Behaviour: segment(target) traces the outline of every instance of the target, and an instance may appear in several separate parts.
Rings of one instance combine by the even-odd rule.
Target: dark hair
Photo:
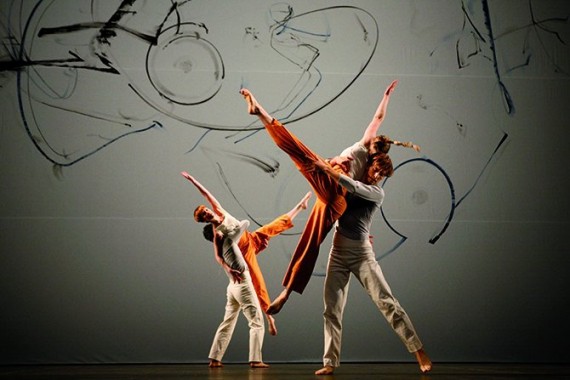
[[[372,151],[374,152],[387,154],[389,151],[392,144],[409,148],[411,148],[419,152],[421,147],[411,142],[403,142],[395,140],[391,140],[388,136],[381,135],[374,138],[372,142]]]
[[[213,230],[213,226],[211,223],[207,223],[203,228],[203,235],[206,240],[213,242],[214,233]]]

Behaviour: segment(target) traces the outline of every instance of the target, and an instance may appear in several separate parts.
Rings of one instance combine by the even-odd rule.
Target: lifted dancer
[[[284,290],[272,303],[267,312],[273,314],[279,312],[293,291],[301,294],[309,281],[317,259],[320,245],[336,221],[346,208],[345,189],[321,171],[314,171],[314,162],[322,159],[313,152],[264,109],[247,88],[240,91],[247,103],[249,113],[258,117],[263,124],[266,130],[278,146],[289,155],[300,172],[307,180],[316,194],[317,198],[286,272],[283,281]],[[367,127],[361,139],[357,142],[343,151],[340,156],[330,161],[336,170],[358,180],[362,177],[368,158],[381,151],[386,146],[380,141],[387,140],[394,144],[413,148],[419,151],[419,147],[413,144],[390,140],[385,136],[375,136],[385,117],[387,106],[391,95],[398,82],[394,80],[387,88],[373,118]]]

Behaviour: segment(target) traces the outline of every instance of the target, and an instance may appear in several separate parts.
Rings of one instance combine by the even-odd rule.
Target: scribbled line
[[[546,47],[540,32],[542,31],[553,35],[560,44],[567,45],[560,33],[550,28],[551,24],[556,23],[564,25],[568,24],[569,16],[561,17],[553,17],[542,20],[537,20],[534,12],[532,0],[528,0],[528,6],[531,19],[531,23],[507,31],[496,36],[491,21],[491,14],[488,0],[481,0],[482,9],[488,40],[484,36],[478,29],[470,16],[464,1],[462,1],[462,9],[464,16],[464,21],[463,30],[465,30],[467,22],[470,25],[476,46],[475,51],[469,52],[465,58],[463,58],[459,48],[460,40],[456,41],[456,50],[457,62],[460,69],[469,65],[465,60],[482,53],[480,42],[485,44],[489,47],[491,54],[490,58],[484,54],[482,56],[492,62],[494,71],[503,99],[507,113],[511,116],[515,114],[515,107],[514,102],[502,78],[498,63],[496,41],[508,35],[524,29],[532,28],[544,52],[554,68],[556,72],[566,73],[566,71],[558,65],[552,55]],[[529,33],[526,34],[522,54],[527,56],[520,64],[503,69],[506,74],[518,69],[529,65],[533,56],[526,48],[528,41]]]
[[[115,29],[120,30],[137,37],[151,44],[156,44],[157,39],[156,36],[145,34],[120,25],[112,18],[108,21],[104,22],[99,21],[80,23],[57,27],[44,27],[39,30],[38,37],[41,37],[46,35],[70,33],[87,29],[103,29],[107,30],[104,34],[105,38],[117,36],[115,32],[109,33],[109,29]],[[100,38],[100,42],[103,42],[103,38]]]
[[[121,67],[108,56],[105,50],[120,31],[135,37],[149,44],[146,66],[147,75],[155,91],[159,93],[161,101],[166,99],[170,103],[187,105],[186,98],[169,97],[153,79],[150,70],[148,58],[150,53],[157,50],[162,38],[166,37],[166,43],[172,43],[172,38],[193,38],[208,46],[213,57],[217,59],[219,72],[215,72],[216,82],[224,79],[225,70],[221,55],[215,46],[202,38],[201,33],[208,33],[208,29],[203,23],[185,22],[179,12],[179,8],[190,1],[171,1],[168,12],[156,29],[157,33],[145,33],[120,25],[120,21],[127,15],[136,14],[132,6],[138,0],[121,0],[115,11],[107,20],[76,23],[58,26],[40,28],[34,35],[30,35],[34,27],[32,23],[33,16],[40,13],[40,6],[50,7],[56,3],[40,1],[36,2],[26,21],[20,41],[13,37],[10,47],[13,59],[9,62],[0,62],[0,71],[15,71],[34,70],[33,66],[50,66],[91,70],[117,75],[121,75]],[[326,103],[313,110],[308,114],[289,120],[312,95],[323,79],[323,74],[313,66],[319,55],[319,50],[309,44],[301,43],[304,48],[313,49],[302,66],[312,67],[310,74],[311,83],[315,86],[312,90],[301,95],[292,93],[287,95],[290,100],[284,107],[293,107],[286,117],[286,122],[293,122],[314,114],[330,104],[349,88],[366,68],[375,52],[378,39],[378,29],[377,22],[371,14],[360,8],[349,6],[338,6],[313,10],[299,15],[290,14],[274,27],[280,33],[290,30],[296,33],[302,33],[314,37],[326,39],[330,37],[330,31],[323,33],[312,33],[294,28],[291,24],[291,20],[302,16],[335,9],[350,9],[367,14],[376,26],[375,31],[368,31],[358,14],[354,14],[364,34],[363,38],[374,48],[360,68],[360,70],[344,88]],[[90,29],[97,30],[92,53],[97,59],[95,62],[74,51],[68,51],[68,56],[53,59],[33,60],[31,53],[24,48],[26,39],[39,38],[56,35],[71,34]],[[167,111],[144,91],[138,88],[135,83],[128,83],[129,88],[148,106],[171,118],[206,130],[190,151],[194,150],[211,130],[228,130],[228,126],[214,125],[208,123],[191,121]],[[30,117],[24,122],[29,132],[35,121],[33,115],[25,116],[28,111],[22,103],[19,110],[27,110],[22,114],[23,118]],[[249,135],[239,140],[239,142],[257,132],[251,123],[248,127],[237,127],[235,131],[248,131]],[[194,104],[205,103],[216,95],[216,91],[198,100],[190,99]],[[194,31],[190,33],[180,29],[188,24],[200,28],[200,32]],[[49,146],[49,142],[40,140],[43,145],[37,146],[43,156],[52,155],[49,151],[42,151],[40,147]],[[104,120],[96,115],[86,115],[79,110],[74,113]],[[177,20],[173,26],[166,27],[166,22],[173,19]],[[61,152],[52,152],[63,157],[70,157],[69,153]],[[41,138],[42,133],[39,124],[33,127],[39,130],[36,134]],[[91,2],[91,13],[95,12],[95,2]],[[75,163],[92,154],[86,154],[79,159],[72,162]],[[300,78],[296,87],[304,86]],[[23,94],[17,94],[21,104]],[[21,87],[24,79],[20,78],[18,82]],[[371,39],[375,32],[376,40]],[[60,110],[67,111],[63,105]],[[50,161],[57,160],[54,156]],[[5,28],[12,34],[10,28]],[[39,139],[34,136],[35,142]]]
[[[419,162],[426,163],[436,168],[443,176],[448,184],[451,200],[451,209],[443,228],[438,232],[434,238],[430,239],[430,243],[434,244],[445,231],[449,225],[453,217],[454,211],[456,207],[455,198],[455,189],[450,177],[441,166],[431,159],[423,157],[425,158],[416,158],[404,161],[394,168],[394,173],[400,168],[408,164],[415,162]],[[381,207],[381,214],[386,224],[394,233],[400,237],[400,240],[391,248],[384,253],[377,255],[377,261],[389,255],[397,250],[408,238],[395,229],[390,223],[384,213],[383,207]],[[382,184],[383,187],[388,180],[386,177]]]
[[[537,20],[534,13],[533,1],[529,0],[528,4],[531,22],[516,28],[513,28],[501,34],[495,35],[497,40],[505,37],[510,34],[532,27],[545,55],[554,67],[555,72],[563,73],[567,73],[567,71],[560,67],[552,56],[541,37],[541,31],[548,33],[554,36],[559,43],[566,46],[566,43],[560,33],[550,28],[550,24],[560,24],[565,27],[569,21],[570,16],[562,17],[552,17],[541,20]],[[527,56],[524,62],[520,64],[507,69],[507,73],[529,65],[533,54],[528,53],[526,47],[528,43],[529,33],[527,33],[522,50],[522,54],[526,54]]]
[[[69,67],[79,68],[104,72],[114,74],[120,74],[117,70],[113,68],[111,63],[100,55],[99,57],[106,67],[96,67],[85,63],[85,60],[72,51],[67,52],[74,58],[67,58],[48,60],[29,60],[22,47],[20,59],[11,61],[0,62],[0,71],[10,71],[22,69],[28,66],[46,66]],[[157,38],[156,36],[149,35],[135,31],[117,24],[110,25],[109,22],[89,22],[57,27],[45,28],[41,28],[38,33],[38,37],[42,37],[48,35],[70,33],[87,29],[102,28],[108,29],[110,28],[119,29],[139,38],[151,44],[156,44]]]
[[[248,218],[256,225],[261,228],[262,224],[245,208],[233,191],[230,182],[227,178],[219,162],[215,162],[220,176],[225,186],[239,206],[246,214]],[[294,235],[299,235],[300,233],[283,232],[281,235],[293,236]]]
[[[398,165],[394,170],[395,171],[403,166],[413,162],[423,162],[433,166],[442,174],[448,184],[451,201],[450,210],[444,222],[443,227],[430,238],[429,243],[431,244],[435,244],[447,230],[453,219],[455,211],[459,206],[471,193],[475,189],[483,175],[486,171],[491,162],[495,159],[500,149],[507,140],[509,135],[505,132],[488,160],[472,185],[460,199],[456,201],[456,192],[452,180],[442,167],[431,159],[425,158],[416,158],[405,161]],[[386,224],[400,239],[394,246],[385,252],[377,256],[378,261],[379,260],[389,255],[397,250],[407,239],[407,237],[394,228],[387,219],[382,208],[381,209],[381,214]],[[383,186],[387,182],[388,178],[383,181]]]
[[[207,129],[197,140],[193,146],[185,153],[188,154],[192,152],[199,146],[201,142],[209,133],[213,131],[213,129]]]
[[[133,126],[126,120],[128,119],[117,120],[113,118],[96,115],[92,112],[82,111],[61,106],[57,106],[53,104],[48,103],[44,101],[38,101],[39,103],[44,105],[48,107],[60,110],[67,112],[76,114],[92,118],[98,120],[100,120],[127,127],[131,128]]]
[[[493,59],[493,65],[496,77],[505,102],[505,106],[507,107],[507,115],[514,115],[515,111],[514,103],[510,94],[506,86],[503,82],[501,76],[498,65],[497,55],[493,29],[491,23],[491,17],[488,2],[488,0],[483,0],[482,3],[485,20],[485,25],[486,25],[489,37],[489,46],[491,50]]]
[[[463,201],[474,189],[484,173],[490,164],[497,154],[502,145],[506,142],[508,138],[508,134],[504,133],[502,138],[501,139],[482,170],[478,176],[470,189],[465,193],[463,197],[460,198],[456,205],[457,206],[459,206]]]
[[[455,123],[457,128],[459,132],[462,136],[465,136],[467,132],[465,127],[464,124],[459,121],[452,116],[451,113],[444,109],[440,106],[434,105],[429,105],[423,101],[423,95],[419,94],[417,97],[419,107],[425,110],[435,109],[441,112],[442,113]]]
[[[33,36],[31,32],[33,28],[32,21],[34,14],[39,13],[40,6],[47,3],[43,1],[38,1],[31,11],[31,15],[27,18],[20,41],[12,32],[10,28],[6,27],[10,35],[9,46],[11,61],[7,62],[0,62],[0,71],[16,71],[18,76],[18,99],[20,103],[20,110],[24,125],[35,146],[47,160],[60,166],[70,166],[100,151],[111,143],[134,133],[130,132],[123,135],[119,138],[111,139],[106,143],[70,162],[70,156],[79,154],[76,152],[56,151],[45,137],[32,109],[25,111],[23,89],[25,72],[33,71],[37,66],[49,66],[96,71],[114,75],[121,74],[118,67],[109,59],[102,48],[106,45],[110,46],[112,38],[116,37],[118,30],[126,32],[148,43],[150,47],[156,46],[161,32],[168,31],[178,33],[181,23],[163,30],[164,19],[161,24],[157,35],[141,33],[124,27],[117,23],[126,15],[133,13],[130,8],[136,0],[124,0],[110,18],[104,22],[90,22],[54,27],[42,28]],[[98,33],[95,38],[98,44],[92,53],[97,57],[98,63],[85,59],[73,51],[69,51],[69,57],[41,60],[30,59],[29,53],[24,47],[28,38],[32,39],[36,36],[40,38],[50,35],[68,34],[87,29],[98,29]],[[38,100],[40,104],[63,111],[89,117],[95,120],[105,120],[128,127],[132,127],[128,119],[122,121],[98,115],[93,112],[87,112],[50,104],[46,102]],[[167,18],[174,12],[179,21],[178,7],[182,2],[172,3]],[[162,127],[159,122],[154,121],[152,125],[138,129],[136,133],[147,131],[157,126]],[[201,26],[208,32],[203,24],[189,23],[183,23]],[[135,90],[131,84],[133,91],[142,98],[145,98]],[[42,76],[38,74],[38,81],[43,80]],[[30,101],[34,97],[28,92]],[[65,98],[55,94],[60,100]],[[28,76],[29,81],[34,79]],[[43,83],[50,90],[49,86]]]
[[[47,60],[37,60],[35,61],[26,59],[24,60],[16,60],[4,61],[0,62],[0,71],[16,71],[21,70],[29,66],[45,66],[68,67],[78,67],[78,63],[84,62],[85,61],[71,51],[68,51],[70,55],[74,56],[74,58],[61,59]],[[96,69],[102,71],[112,72],[113,71],[104,69],[91,67],[92,69]],[[85,68],[91,68],[86,65]]]
[[[472,191],[474,190],[485,171],[497,154],[501,146],[507,141],[508,134],[504,132],[503,136],[499,142],[478,176],[477,177],[472,186],[456,203],[454,194],[452,200],[452,205],[451,210],[444,225],[444,226],[440,232],[435,234],[429,241],[429,243],[434,244],[440,238],[450,225],[455,210]]]
[[[549,29],[545,26],[546,22],[551,22],[562,23],[563,25],[567,25],[569,20],[569,16],[557,18],[551,18],[538,22],[534,15],[534,11],[532,5],[532,1],[529,0],[529,8],[531,16],[533,29],[536,31],[536,35],[546,54],[548,58],[554,66],[556,71],[563,73],[567,72],[563,69],[559,67],[559,66],[552,57],[549,53],[544,44],[537,29],[540,29],[548,33],[554,34],[558,41],[564,45],[566,45],[566,43],[561,37],[559,33]]]
[[[274,177],[278,174],[280,165],[279,162],[276,161],[272,164],[267,163],[256,157],[249,155],[232,152],[228,152],[228,154],[237,157],[238,160],[245,162],[250,163],[259,168],[272,177]]]
[[[286,16],[272,19],[276,22],[270,28],[271,37],[269,46],[278,54],[301,69],[302,74],[293,85],[288,93],[284,95],[282,103],[270,111],[272,115],[288,109],[287,114],[279,116],[280,121],[285,124],[293,123],[306,118],[323,109],[342,95],[360,76],[366,68],[376,51],[379,34],[378,24],[373,15],[361,8],[353,6],[335,6],[317,9],[296,15],[292,7],[288,5],[286,10],[282,11]],[[318,48],[308,43],[302,43],[298,35],[306,35],[312,38],[319,38],[326,42],[332,35],[329,27],[325,32],[319,33],[294,27],[291,24],[295,19],[322,12],[347,9],[362,12],[368,15],[375,25],[374,45],[366,61],[361,65],[359,70],[349,83],[338,93],[321,106],[305,114],[294,117],[300,107],[307,102],[322,83],[323,75],[321,71],[315,64],[321,53]],[[305,48],[310,52],[307,59],[300,61],[291,58],[277,47],[275,36],[279,36],[287,32],[292,32],[291,39],[298,42],[297,46]],[[250,123],[246,128],[226,137],[231,138],[244,131],[250,131],[247,135],[235,140],[235,145],[259,132],[264,127],[256,127],[254,123]],[[365,24],[355,11],[354,15],[362,31],[363,40],[371,45],[370,38],[371,32],[367,30]],[[259,40],[253,27],[248,27],[245,32],[255,40]],[[307,88],[310,82],[312,88]]]
[[[353,6],[334,6],[310,11],[288,18],[280,25],[277,25],[283,27],[287,21],[289,21],[295,18],[327,10],[342,9],[352,9],[367,14],[374,23],[375,27],[375,43],[366,61],[362,65],[360,69],[348,84],[337,94],[320,107],[301,116],[287,120],[290,123],[298,121],[310,116],[324,108],[333,102],[346,92],[351,85],[357,80],[367,67],[375,54],[377,47],[379,35],[379,30],[377,22],[371,13],[361,8]],[[364,29],[366,40],[368,40],[369,32]]]
[[[69,162],[62,163],[56,161],[46,154],[40,145],[40,141],[33,135],[25,117],[23,117],[23,121],[27,133],[35,146],[46,159],[55,165],[61,167],[70,166],[91,156],[103,149],[112,143],[130,135],[147,131],[158,127],[162,128],[162,124],[157,121],[153,121],[153,123],[145,128],[125,133],[115,138],[109,140],[97,148]],[[20,111],[21,115],[26,115],[23,106],[22,91],[17,92]],[[19,74],[17,78],[19,88],[21,85],[22,77]]]
[[[461,38],[456,41],[456,58],[459,70],[469,65],[466,60],[476,55],[482,54],[484,58],[488,60],[492,63],[496,79],[502,95],[506,110],[508,115],[514,115],[515,111],[514,103],[508,90],[502,79],[498,64],[495,40],[494,32],[491,21],[491,15],[488,3],[488,0],[481,0],[482,9],[488,40],[484,37],[484,33],[479,30],[473,21],[465,4],[465,0],[462,0],[462,10],[464,17],[463,30],[465,31],[467,23],[470,26],[476,47],[474,51],[468,53],[466,57],[462,57],[462,53],[460,47]],[[490,57],[482,53],[482,49],[479,45],[480,41],[488,46],[491,53]]]
[[[216,149],[215,151],[217,155],[217,153],[222,152],[226,155],[230,157],[234,156],[237,160],[251,164],[262,170],[264,173],[268,174],[272,177],[275,177],[279,172],[280,165],[279,162],[273,159],[273,162],[271,163],[264,161],[254,156],[250,155],[222,149]],[[209,151],[214,151],[214,149],[208,148],[202,148],[206,153]]]

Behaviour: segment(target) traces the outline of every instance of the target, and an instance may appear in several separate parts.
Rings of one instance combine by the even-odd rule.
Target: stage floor
[[[251,370],[247,364],[227,364],[221,369],[211,369],[205,364],[88,365],[54,365],[0,366],[0,379],[101,379],[110,380],[133,379],[206,379],[213,380],[220,379],[237,380],[241,379],[256,380],[317,379],[321,378],[330,379],[336,378],[356,380],[365,379],[401,380],[408,379],[459,379],[463,380],[476,379],[570,379],[570,365],[516,364],[454,363],[434,363],[434,369],[428,374],[421,374],[416,363],[347,363],[338,368],[332,376],[315,376],[314,371],[321,367],[319,363],[269,363],[271,368]]]

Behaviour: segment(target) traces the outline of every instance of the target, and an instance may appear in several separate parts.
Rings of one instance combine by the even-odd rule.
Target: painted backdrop
[[[382,183],[387,195],[373,227],[375,253],[395,294],[412,319],[433,361],[569,362],[566,344],[569,278],[568,123],[570,4],[564,0],[360,0],[356,1],[102,0],[5,0],[0,3],[0,200],[0,364],[42,363],[205,362],[213,334],[224,313],[226,279],[192,214],[203,198],[179,173],[187,170],[213,192],[227,210],[257,227],[291,208],[310,187],[247,109],[238,91],[247,86],[263,105],[315,151],[329,158],[360,138],[389,82],[398,79],[381,132],[397,140],[412,141],[422,147],[421,153],[394,147],[391,154],[396,170],[393,177]],[[265,361],[320,361],[323,347],[322,288],[330,237],[323,245],[313,278],[303,295],[294,294],[277,318],[278,336],[264,339]],[[345,315],[343,361],[406,361],[412,359],[360,287],[354,280]],[[303,211],[288,234],[275,238],[259,259],[272,297],[281,292],[281,279],[308,213]],[[242,316],[224,361],[247,361],[247,326]]]

